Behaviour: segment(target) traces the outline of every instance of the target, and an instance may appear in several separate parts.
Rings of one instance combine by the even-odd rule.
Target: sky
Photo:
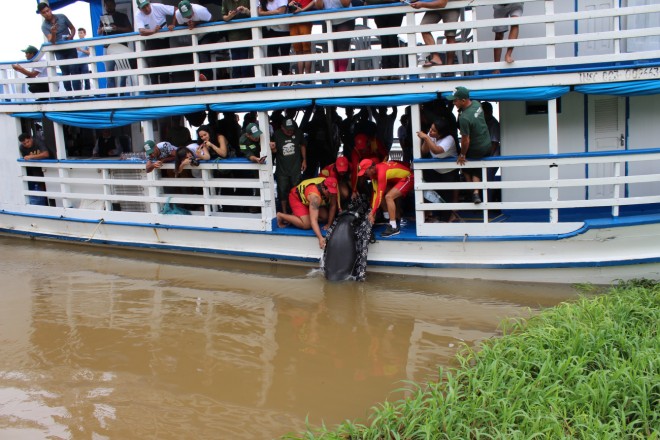
[[[0,47],[0,61],[20,61],[25,59],[24,54],[20,51],[30,45],[39,48],[44,41],[44,37],[41,29],[42,17],[36,13],[37,0],[21,0],[12,2],[12,17],[0,26],[0,39],[3,43]],[[82,27],[87,29],[87,34],[91,37],[91,23],[89,15],[89,4],[81,0],[73,4],[54,12],[65,14],[76,28]]]

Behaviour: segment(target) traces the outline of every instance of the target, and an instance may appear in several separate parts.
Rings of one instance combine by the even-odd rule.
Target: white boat
[[[166,121],[201,111],[234,112],[257,111],[260,127],[267,127],[269,110],[307,106],[411,106],[413,133],[420,129],[419,105],[450,94],[457,85],[469,88],[472,98],[498,103],[503,155],[468,165],[482,168],[483,182],[446,184],[423,182],[422,170],[455,167],[455,162],[421,159],[419,145],[414,144],[414,217],[397,237],[380,238],[370,246],[368,271],[457,278],[603,283],[638,277],[660,279],[660,105],[660,3],[653,0],[524,1],[523,17],[493,19],[492,6],[497,0],[450,1],[450,7],[463,9],[460,23],[418,25],[422,12],[402,3],[253,18],[173,30],[149,38],[135,34],[87,39],[86,44],[98,50],[88,60],[92,73],[68,78],[91,80],[91,90],[69,92],[60,89],[56,66],[77,61],[55,61],[52,44],[42,46],[43,57],[33,65],[47,67],[50,92],[35,96],[24,89],[35,80],[14,74],[10,63],[0,64],[0,128],[5,152],[0,159],[0,233],[86,244],[309,265],[317,264],[322,253],[312,232],[278,227],[275,222],[275,191],[267,132],[261,140],[268,162],[259,165],[242,158],[200,163],[201,178],[175,179],[145,172],[144,161],[74,158],[68,145],[76,134],[83,144],[94,128],[119,127],[133,140],[128,152],[139,153],[145,139],[161,140]],[[48,160],[26,161],[17,157],[17,136],[41,123],[57,157]],[[428,203],[422,192],[450,188],[462,190],[483,189],[483,203]],[[316,30],[309,36],[260,39],[264,26],[313,21]],[[271,58],[264,56],[267,44],[311,40],[317,53]],[[250,27],[253,40],[197,44],[203,34]],[[273,63],[312,61],[317,71],[314,75],[271,76]],[[420,31],[432,31],[436,37],[451,28],[459,28],[457,44],[420,47]],[[424,67],[418,63],[422,51],[445,53],[450,49],[458,54],[456,65]],[[192,44],[145,53],[144,42],[160,37],[192,37]],[[174,66],[148,68],[144,54],[188,55],[193,61]],[[454,210],[463,214],[464,223],[425,223],[425,210]],[[187,82],[149,85],[149,74],[161,72],[191,73]],[[519,39],[494,41],[491,29],[493,25],[520,25]],[[402,27],[376,29],[371,19],[389,14],[405,14]],[[230,79],[214,73],[238,65],[254,66],[254,77]],[[351,17],[362,23],[353,31],[332,34],[329,20]],[[198,206],[192,215],[162,215],[166,202]],[[225,56],[227,49],[238,46],[254,48],[253,59],[230,61]],[[253,170],[260,178],[233,179],[214,176],[214,170]],[[493,61],[493,48],[515,46],[515,63]],[[394,33],[407,43],[403,47],[382,49],[378,39]],[[104,72],[101,65],[112,58],[125,68],[135,59],[137,68]],[[387,55],[398,55],[401,68],[380,68],[380,60]],[[334,40],[351,37],[351,52],[333,52]],[[103,88],[107,77],[128,77],[126,87]],[[350,70],[336,73],[332,60],[351,57]],[[196,194],[167,194],[173,186],[197,188]],[[249,195],[225,195],[218,188],[246,188]],[[226,211],[228,206],[258,207],[258,213]],[[47,191],[30,191],[27,181],[44,181]],[[27,177],[27,167],[41,166],[45,177]],[[487,167],[501,169],[501,178],[488,181]],[[135,49],[103,52],[102,47],[125,44]],[[49,206],[30,205],[31,197],[47,197]],[[489,191],[501,189],[501,201],[489,200]],[[198,73],[208,68],[215,74],[201,82]],[[57,48],[74,47],[80,42],[57,43]],[[275,86],[279,83],[305,81],[303,85]],[[100,11],[101,0],[92,0],[93,10]],[[134,2],[117,2],[118,6],[133,8]]]

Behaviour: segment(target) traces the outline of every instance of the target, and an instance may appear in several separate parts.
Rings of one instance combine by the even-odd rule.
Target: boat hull
[[[617,226],[607,226],[584,228],[578,233],[564,237],[548,236],[528,237],[481,237],[477,240],[455,237],[380,239],[369,247],[368,272],[451,278],[562,283],[581,283],[608,284],[620,279],[643,278],[660,279],[660,223],[641,222]],[[147,251],[158,251],[179,254],[188,254],[290,264],[301,264],[311,267],[317,266],[322,253],[314,236],[308,231],[295,231],[289,228],[270,232],[192,228],[149,224],[123,223],[41,216],[2,212],[0,216],[0,233],[47,240]]]

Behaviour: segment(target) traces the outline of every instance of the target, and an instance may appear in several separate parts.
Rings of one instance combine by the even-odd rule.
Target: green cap
[[[250,136],[258,137],[262,135],[262,131],[261,131],[256,123],[250,123],[246,128],[246,133],[252,135]]]
[[[144,144],[144,149],[147,155],[150,156],[154,151],[156,147],[156,146],[155,142],[151,140],[147,140]]]
[[[150,4],[150,1],[148,0],[136,0],[138,9],[140,9],[149,4]]]
[[[448,97],[449,100],[462,99],[469,99],[469,91],[467,88],[458,86],[454,89],[453,94]]]
[[[182,0],[178,5],[178,8],[181,14],[184,18],[190,18],[193,14],[193,10],[190,1],[186,0]]]
[[[35,54],[39,52],[39,51],[35,46],[29,45],[28,47],[22,50],[21,51],[25,53],[31,53]]]

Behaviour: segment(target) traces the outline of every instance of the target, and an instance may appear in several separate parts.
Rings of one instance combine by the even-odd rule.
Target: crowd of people
[[[392,136],[398,108],[377,107],[347,108],[343,119],[334,108],[313,107],[270,112],[268,127],[261,129],[254,112],[245,114],[242,125],[235,113],[224,113],[221,119],[213,112],[185,116],[196,128],[197,139],[193,140],[188,129],[182,126],[170,126],[162,141],[146,140],[143,145],[147,173],[161,169],[165,163],[174,163],[174,171],[167,170],[166,177],[201,177],[198,161],[216,161],[240,156],[258,164],[266,164],[267,154],[261,150],[263,132],[267,131],[275,175],[278,202],[277,225],[282,228],[289,225],[314,231],[322,249],[326,243],[321,231],[330,225],[338,212],[348,205],[351,198],[360,197],[371,198],[370,223],[387,225],[381,236],[387,238],[401,233],[401,220],[414,183],[411,165],[414,138],[410,122],[410,107],[406,108],[398,133],[402,156],[391,161]],[[483,169],[470,167],[468,163],[499,154],[500,142],[499,121],[494,117],[491,103],[470,100],[470,91],[464,87],[456,87],[449,100],[440,97],[420,106],[421,130],[416,133],[422,157],[456,160],[456,168],[428,169],[423,171],[423,181],[449,183],[463,181],[479,184]],[[128,150],[110,128],[101,130],[93,149],[93,157],[114,157]],[[19,152],[24,161],[52,157],[41,138],[34,138],[27,132],[19,137]],[[258,172],[214,170],[213,176],[231,179],[258,178]],[[437,213],[428,212],[427,222],[453,222],[461,219],[455,212],[443,210]],[[435,194],[441,202],[460,202],[459,190],[441,190]],[[219,189],[221,195],[258,195],[258,189],[224,188]],[[467,198],[475,204],[482,203],[483,194],[476,187]],[[487,168],[488,179],[493,180],[497,168]],[[28,177],[40,169],[28,167]],[[453,114],[454,105],[458,111],[458,120]],[[496,200],[496,194],[489,194],[489,200]],[[44,190],[35,184],[33,190]]]
[[[321,230],[330,226],[336,214],[347,206],[351,198],[364,197],[371,199],[371,223],[386,225],[382,238],[400,234],[403,213],[410,204],[409,196],[414,185],[411,163],[414,138],[409,120],[410,107],[400,119],[399,140],[403,155],[390,161],[392,140],[388,136],[393,130],[397,109],[364,107],[356,113],[352,108],[346,108],[346,118],[342,118],[335,108],[312,107],[305,109],[293,109],[271,112],[268,128],[260,128],[255,113],[246,113],[242,126],[236,114],[226,112],[221,120],[209,115],[209,123],[198,126],[196,142],[188,137],[173,141],[173,137],[157,142],[148,139],[143,145],[147,157],[146,172],[153,172],[169,162],[174,162],[173,177],[200,177],[199,161],[220,160],[241,156],[255,163],[265,164],[267,156],[261,149],[263,132],[268,132],[269,146],[273,161],[278,203],[277,223],[279,227],[293,226],[314,231],[322,248],[325,242]],[[449,100],[439,98],[421,106],[421,130],[416,133],[422,157],[456,160],[456,168],[423,170],[424,181],[448,183],[462,181],[480,183],[482,174],[481,168],[471,168],[468,163],[499,154],[499,122],[494,118],[490,103],[471,100],[468,89],[457,86]],[[483,193],[475,188],[468,197],[457,190],[441,190],[436,193],[441,201],[457,203],[462,197],[476,204],[482,203]],[[428,212],[427,222],[453,222],[461,219],[454,211]],[[232,179],[244,177],[259,178],[256,171],[233,172],[214,170],[214,176]],[[99,142],[105,152],[118,148],[104,138],[104,133]],[[224,194],[240,195],[241,189],[230,190],[223,187]],[[487,172],[491,181],[497,169],[488,168]],[[458,119],[453,115],[453,105],[458,111]],[[258,195],[255,190],[246,195]],[[325,222],[323,229],[318,225]]]
[[[250,11],[250,0],[221,0],[220,7],[216,2],[197,0],[182,0],[174,5],[146,0],[137,0],[134,27],[126,14],[116,10],[115,0],[104,0],[105,13],[99,23],[96,35],[116,35],[136,30],[141,36],[149,36],[180,26],[187,26],[190,30],[202,23],[222,21],[227,22],[257,16],[270,16],[291,13],[296,14],[313,10],[349,8],[366,4],[399,3],[394,0],[260,0],[257,11]],[[76,29],[65,14],[54,14],[47,2],[41,2],[37,9],[43,18],[42,31],[48,42],[53,44],[74,39]],[[422,18],[421,25],[437,23],[456,23],[461,15],[461,10],[456,8],[447,9],[448,0],[417,1],[405,1],[414,9],[429,9]],[[263,38],[311,35],[312,23],[270,25],[263,29]],[[215,43],[223,39],[231,43],[253,39],[250,27],[220,32],[211,32],[199,36],[199,44]],[[191,45],[191,36],[179,36],[174,38],[156,38],[145,40],[145,50],[157,50]],[[146,58],[148,67],[193,64],[193,54],[180,54],[172,56],[152,56]],[[189,71],[151,73],[150,78],[152,84],[193,81],[193,72]],[[523,11],[523,3],[493,4],[495,18],[520,17]],[[78,48],[61,49],[54,52],[58,61],[90,56],[90,47],[83,45]],[[429,67],[454,63],[455,53],[449,50],[443,58],[440,53],[432,52],[422,66]],[[400,27],[403,13],[376,16],[374,20],[378,28]],[[231,73],[220,73],[220,77],[242,78],[254,76],[254,66],[246,64],[232,67]],[[333,33],[355,30],[355,18],[334,18],[331,24]],[[285,43],[268,45],[265,56],[272,57],[288,56],[292,45]],[[508,30],[510,40],[519,36],[519,25],[493,27],[496,40],[502,40]],[[59,66],[64,76],[88,73],[88,64],[80,63]],[[230,52],[232,61],[250,59],[253,55],[252,47],[231,47]],[[397,54],[382,57],[381,67],[386,69],[403,67]],[[66,91],[89,89],[89,80],[76,80],[63,82]],[[384,49],[399,47],[400,41],[397,35],[383,35],[380,43]],[[351,38],[333,40],[333,52],[345,52],[350,50]],[[272,63],[272,75],[292,73],[290,62]],[[309,41],[292,44],[294,54],[314,54]],[[295,64],[296,73],[314,73],[311,61],[302,61]],[[348,71],[350,58],[334,59],[335,72]],[[31,70],[15,65],[15,69],[29,77],[45,76],[44,70]],[[444,34],[447,44],[455,44],[457,31],[448,28]],[[436,45],[432,32],[421,32],[424,45]],[[121,76],[118,85],[114,77],[107,77],[107,87],[122,86],[126,78]],[[504,56],[506,63],[514,63],[513,47],[508,47]],[[209,68],[201,71],[198,79],[203,81],[213,74]],[[204,64],[210,60],[208,52],[200,52],[199,61]],[[30,92],[43,92],[42,84],[31,84]],[[494,60],[499,62],[503,48],[494,48]],[[115,70],[115,61],[104,62],[106,71]],[[81,39],[86,37],[86,29],[80,28],[77,33]],[[283,81],[280,86],[289,86],[291,82]]]

